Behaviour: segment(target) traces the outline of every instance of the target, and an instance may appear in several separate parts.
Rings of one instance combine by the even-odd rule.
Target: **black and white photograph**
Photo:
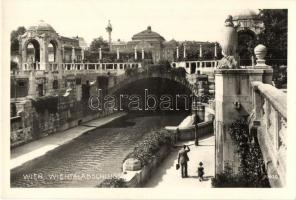
[[[177,199],[196,198],[219,199],[223,196],[213,196],[216,191],[225,191],[225,197],[232,199],[239,195],[246,198],[274,199],[295,199],[295,191],[289,190],[296,183],[289,179],[295,178],[295,151],[295,136],[290,125],[295,127],[292,110],[295,106],[295,99],[289,95],[294,92],[289,85],[293,78],[294,58],[290,50],[293,38],[292,14],[295,10],[295,1],[277,1],[275,8],[263,3],[258,5],[241,1],[202,2],[198,0],[147,1],[121,0],[2,0],[2,41],[5,47],[2,56],[1,88],[4,94],[1,105],[2,150],[3,198],[13,197],[18,198],[43,197],[42,192],[51,192],[47,197],[60,198],[60,189],[67,189],[63,195],[78,198],[108,198],[104,192],[91,195],[87,190],[110,192],[109,198],[152,199]],[[279,193],[272,197],[258,195],[250,190],[273,194],[274,189],[281,189],[284,196]],[[134,196],[130,189],[135,189],[139,196]],[[73,194],[79,191],[79,196]]]

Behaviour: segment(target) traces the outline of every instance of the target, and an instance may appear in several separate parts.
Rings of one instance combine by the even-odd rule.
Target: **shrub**
[[[141,142],[136,145],[134,149],[131,153],[127,155],[123,162],[127,159],[130,158],[135,158],[141,161],[142,166],[147,165],[154,156],[157,156],[157,153],[162,146],[165,145],[169,145],[173,143],[175,138],[173,134],[165,130],[159,130],[157,131],[152,131],[152,133],[147,135]]]
[[[107,188],[126,188],[127,186],[125,180],[123,178],[113,177],[112,178],[106,179],[98,185],[96,186],[102,188],[104,187]]]
[[[138,68],[129,68],[125,69],[125,74],[128,76],[133,76],[137,74],[138,72]]]
[[[212,181],[212,185],[215,187],[269,187],[269,184],[265,168],[262,154],[256,137],[249,134],[248,123],[244,120],[237,120],[231,124],[229,129],[229,133],[237,148],[237,153],[239,154],[240,160],[239,172],[236,174],[232,174],[232,169],[228,166],[226,166],[223,173],[217,175]]]
[[[43,97],[39,97],[35,99],[32,99],[32,104],[34,108],[35,108],[38,113],[44,113],[46,109],[50,113],[56,113],[58,110],[58,96],[45,96]]]

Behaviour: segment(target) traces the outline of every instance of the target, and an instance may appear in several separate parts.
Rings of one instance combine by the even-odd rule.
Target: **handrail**
[[[265,84],[259,81],[253,81],[251,84],[253,88],[261,93],[272,105],[286,120],[287,118],[287,94],[280,90],[269,84]]]

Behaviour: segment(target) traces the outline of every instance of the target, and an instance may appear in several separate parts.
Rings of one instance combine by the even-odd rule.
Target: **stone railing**
[[[65,72],[71,72],[75,71],[77,72],[84,73],[89,71],[94,72],[104,73],[106,72],[115,73],[115,72],[120,74],[124,73],[125,69],[132,68],[140,68],[142,67],[141,63],[137,62],[119,63],[57,63],[53,62],[47,63],[40,63],[37,62],[33,63],[23,63],[22,66],[22,70],[20,71],[47,71],[56,72],[60,69]]]
[[[198,74],[198,72],[211,71],[212,71],[217,68],[218,62],[218,60],[206,60],[204,61],[185,61],[175,62],[171,62],[171,66],[174,67],[178,68],[179,67],[183,67],[186,71],[187,73],[192,74]]]
[[[123,71],[128,68],[139,68],[141,67],[141,63],[62,63],[61,65],[63,70],[100,70],[104,71],[113,70],[117,71],[119,70],[123,70]]]
[[[263,82],[255,81],[251,83],[252,87],[252,100],[254,111],[253,121],[253,125],[258,126],[257,136],[263,155],[265,162],[271,185],[275,187],[284,186],[286,177],[285,178],[286,170],[286,153],[287,147],[286,143],[287,129],[287,94],[276,88],[271,85],[262,83]]]

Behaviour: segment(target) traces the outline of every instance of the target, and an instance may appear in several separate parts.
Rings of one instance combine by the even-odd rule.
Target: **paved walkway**
[[[70,129],[53,134],[37,140],[31,142],[15,148],[11,150],[10,170],[11,169],[15,168],[29,161],[39,157],[45,154],[49,151],[54,149],[66,143],[83,134],[88,131],[92,130],[96,128],[104,125],[122,116],[126,115],[126,113],[115,113],[108,116],[91,121]]]
[[[190,160],[188,163],[188,172],[189,178],[181,178],[181,173],[180,169],[176,170],[175,166],[177,163],[177,158],[178,152],[180,148],[176,148],[163,162],[152,176],[145,186],[146,187],[168,188],[177,187],[196,187],[211,188],[211,179],[214,175],[214,136],[209,136],[199,140],[199,146],[194,146],[194,141],[185,142],[181,142],[176,145],[181,146],[184,144],[189,145],[191,150],[188,154]],[[200,161],[202,161],[204,165],[205,171],[205,180],[201,182],[198,180],[197,173],[197,168]]]

